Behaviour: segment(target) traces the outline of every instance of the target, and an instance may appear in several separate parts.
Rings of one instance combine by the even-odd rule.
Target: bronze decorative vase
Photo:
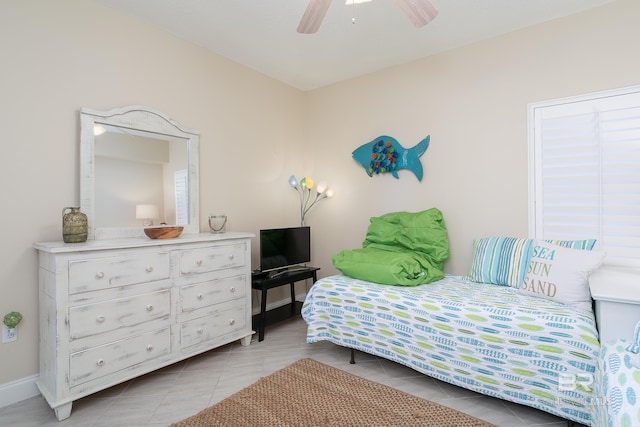
[[[63,241],[66,243],[77,243],[86,242],[88,235],[88,223],[86,214],[82,213],[79,207],[65,207],[62,212],[63,216]]]

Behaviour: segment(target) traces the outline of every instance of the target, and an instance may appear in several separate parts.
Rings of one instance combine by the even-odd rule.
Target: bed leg
[[[357,363],[355,361],[355,349],[351,349],[351,356],[349,364],[353,364]]]

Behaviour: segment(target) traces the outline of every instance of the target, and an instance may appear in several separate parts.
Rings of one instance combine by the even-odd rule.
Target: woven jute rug
[[[293,427],[308,426],[360,426],[364,427],[383,426],[488,427],[494,425],[447,407],[420,398],[384,385],[370,381],[310,359],[302,359],[272,374],[262,378],[252,385],[191,417],[172,425],[172,427],[188,427],[223,426],[227,427],[254,426],[289,426]]]

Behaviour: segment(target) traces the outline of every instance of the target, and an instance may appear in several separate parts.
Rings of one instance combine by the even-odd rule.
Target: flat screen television
[[[310,250],[310,227],[306,227],[298,227],[271,229],[262,229],[259,234],[260,238],[260,271],[265,272],[288,269],[311,261]]]

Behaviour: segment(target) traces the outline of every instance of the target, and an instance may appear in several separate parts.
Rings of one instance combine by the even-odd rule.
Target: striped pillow
[[[585,240],[544,240],[544,242],[563,247],[575,249],[588,250],[592,250],[596,242],[596,239],[587,239]]]
[[[524,279],[531,254],[533,239],[526,239],[507,237],[493,237],[489,238],[474,239],[473,261],[469,276],[472,281],[519,288]]]

